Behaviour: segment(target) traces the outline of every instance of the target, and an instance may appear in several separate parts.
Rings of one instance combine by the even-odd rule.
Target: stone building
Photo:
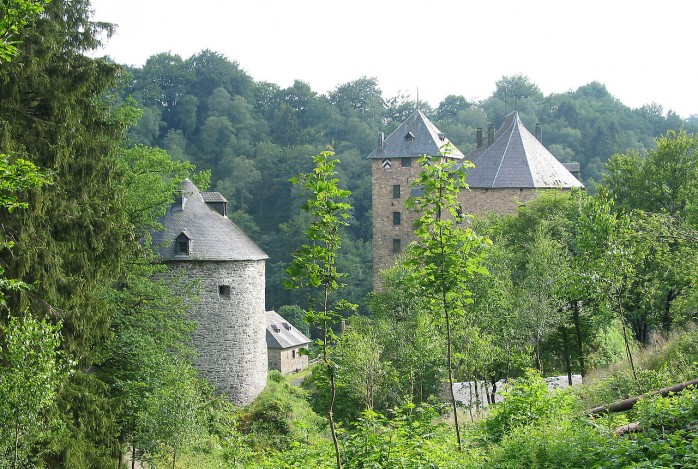
[[[380,287],[379,272],[393,265],[402,251],[414,238],[412,226],[417,214],[405,210],[405,201],[410,195],[411,187],[420,170],[416,159],[425,155],[460,161],[472,161],[476,167],[466,171],[469,189],[459,193],[460,205],[466,213],[476,214],[513,212],[521,204],[534,198],[540,190],[559,189],[567,190],[584,185],[542,145],[540,123],[534,137],[522,124],[517,112],[510,113],[499,130],[495,132],[494,125],[489,126],[485,143],[482,129],[477,129],[475,150],[465,156],[451,144],[451,150],[443,157],[441,150],[449,141],[421,111],[417,110],[388,137],[379,134],[378,146],[368,157],[372,162],[372,186],[374,277],[374,290]],[[576,168],[572,162],[570,169]]]
[[[400,125],[388,138],[384,138],[383,132],[379,134],[378,146],[369,156],[372,166],[373,258],[373,267],[374,289],[379,287],[379,272],[393,265],[397,258],[406,246],[414,240],[412,229],[416,214],[405,209],[405,201],[410,195],[411,187],[421,170],[417,160],[424,155],[437,156],[444,145],[451,144],[448,140],[421,111],[417,110]],[[463,158],[463,154],[453,146],[449,159],[459,160]]]
[[[266,316],[266,340],[268,351],[268,366],[269,370],[277,370],[284,374],[290,373],[302,370],[308,367],[308,356],[300,353],[301,348],[307,348],[311,340],[277,313],[274,311],[267,311]]]
[[[202,192],[188,179],[181,185],[181,193],[162,219],[163,230],[152,234],[160,261],[169,264],[169,276],[189,284],[199,284],[201,300],[190,305],[189,316],[196,324],[193,340],[197,355],[195,365],[216,389],[238,404],[248,404],[266,387],[267,359],[265,302],[265,261],[269,257],[227,217],[227,201],[219,192]]]

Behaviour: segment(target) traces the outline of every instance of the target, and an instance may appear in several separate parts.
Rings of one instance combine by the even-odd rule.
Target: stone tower
[[[202,192],[188,179],[181,185],[181,194],[162,219],[163,230],[153,234],[153,241],[161,261],[168,264],[170,276],[189,284],[198,283],[201,293],[200,300],[190,305],[188,311],[190,319],[196,323],[193,340],[197,355],[195,364],[205,378],[220,392],[226,395],[235,403],[244,405],[252,401],[265,387],[267,372],[266,320],[265,307],[265,260],[269,257],[227,217],[227,201],[219,192]]]
[[[541,144],[542,134],[538,126],[534,137],[522,124],[516,111],[507,115],[501,128],[496,133],[493,125],[489,126],[485,143],[482,129],[477,129],[477,148],[465,156],[453,146],[449,158],[473,161],[475,167],[466,171],[469,190],[463,190],[459,195],[459,200],[464,212],[472,214],[483,214],[487,212],[511,213],[521,204],[536,197],[539,190],[561,189],[565,190],[584,186]],[[429,120],[421,111],[416,111],[386,139],[379,133],[378,147],[367,157],[372,160],[373,255],[374,290],[380,287],[379,272],[392,266],[401,252],[414,238],[412,227],[416,214],[405,211],[405,199],[410,196],[411,185],[421,170],[415,160],[422,155],[437,156],[448,140]]]
[[[411,186],[421,169],[417,161],[422,155],[439,156],[441,147],[450,143],[444,134],[440,132],[422,112],[417,110],[386,138],[380,133],[378,146],[368,157],[372,162],[373,255],[374,290],[380,287],[379,271],[392,266],[402,251],[414,238],[412,227],[416,215],[405,210],[405,201],[410,195]],[[464,156],[453,146],[448,158],[459,160]]]

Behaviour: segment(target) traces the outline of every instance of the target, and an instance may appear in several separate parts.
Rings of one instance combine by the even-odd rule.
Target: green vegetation
[[[546,145],[563,160],[579,160],[589,192],[548,192],[509,215],[462,223],[451,190],[465,186],[461,175],[433,161],[417,182],[425,193],[411,202],[422,215],[416,244],[402,263],[384,274],[384,290],[372,293],[370,170],[363,160],[373,147],[376,131],[392,131],[415,107],[408,95],[384,99],[375,79],[362,77],[321,96],[299,80],[287,88],[251,79],[237,64],[210,50],[185,59],[166,53],[151,57],[142,68],[126,69],[107,60],[87,57],[112,26],[90,20],[89,0],[13,1],[0,6],[0,427],[0,467],[124,467],[129,457],[151,467],[339,467],[370,467],[687,467],[697,459],[698,394],[693,387],[666,397],[646,397],[625,413],[589,416],[587,409],[695,378],[698,373],[696,318],[698,137],[695,118],[686,121],[654,104],[630,110],[595,82],[566,93],[546,96],[524,76],[502,77],[491,97],[476,103],[452,95],[426,114],[465,152],[472,147],[475,128],[504,120],[504,97],[517,93],[519,114],[528,127],[544,122]],[[154,263],[149,234],[186,176],[223,193],[231,203],[231,217],[269,252],[268,303],[297,323],[306,315],[324,360],[299,389],[272,372],[266,390],[248,407],[240,410],[214,394],[193,368],[186,304],[198,288],[185,289]],[[540,374],[584,374],[587,384],[562,392],[548,393]],[[292,281],[316,287],[320,298],[281,288],[287,268]],[[472,403],[457,404],[452,382],[472,381]],[[461,452],[453,451],[452,432],[457,431]],[[510,380],[504,392],[494,387],[501,378]],[[451,406],[442,406],[443,394],[451,395]],[[312,198],[295,197],[304,189]]]

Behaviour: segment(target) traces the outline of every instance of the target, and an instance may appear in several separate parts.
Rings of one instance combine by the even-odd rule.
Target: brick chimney
[[[483,129],[480,127],[479,126],[476,130],[476,138],[477,148],[479,148],[482,146],[483,142]]]
[[[490,124],[492,123],[488,124],[488,147],[492,145],[494,142],[494,138],[495,134],[494,129],[494,124]]]
[[[542,125],[541,123],[537,123],[535,129],[535,137],[542,145]]]

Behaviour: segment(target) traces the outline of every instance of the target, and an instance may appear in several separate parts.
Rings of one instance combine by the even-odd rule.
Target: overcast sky
[[[99,54],[108,55],[118,62],[141,67],[149,56],[161,52],[176,53],[186,58],[206,48],[216,51],[235,61],[256,81],[268,81],[286,88],[297,78],[310,84],[313,90],[323,94],[341,84],[365,76],[377,78],[385,98],[404,92],[436,106],[448,94],[462,95],[469,99],[484,99],[494,91],[495,82],[503,76],[524,73],[547,94],[572,90],[591,81],[601,81],[616,98],[633,109],[654,101],[684,117],[698,113],[697,2],[680,0],[577,0],[488,1],[446,0],[349,0],[187,0],[91,0],[96,20],[113,22],[120,27]]]

